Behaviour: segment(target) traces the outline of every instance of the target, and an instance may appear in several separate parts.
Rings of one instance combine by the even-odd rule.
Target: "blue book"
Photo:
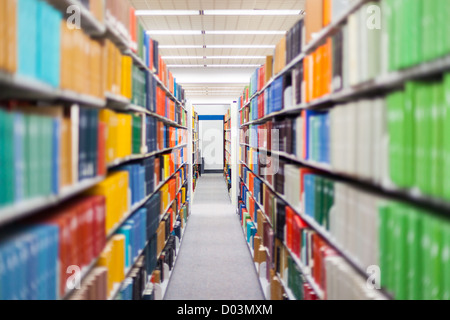
[[[14,242],[15,239],[5,244],[3,253],[6,260],[6,286],[7,291],[4,292],[5,296],[5,300],[19,300],[20,295],[19,290],[20,289],[17,284],[17,280],[20,276],[19,259],[18,252]]]
[[[24,300],[27,298],[28,294],[27,271],[27,267],[29,256],[28,249],[25,243],[22,234],[17,239],[13,241],[15,245],[16,250],[18,259],[17,270],[18,277],[15,280],[15,286],[17,287],[18,297],[19,300]]]
[[[21,36],[17,38],[18,70],[17,69],[18,74],[33,78],[37,78],[37,57],[38,53],[37,46],[37,38],[38,40],[37,30],[38,0],[18,0],[17,5],[17,34]]]
[[[35,232],[31,232],[27,234],[24,240],[28,248],[29,256],[29,261],[27,267],[27,276],[26,280],[29,286],[28,293],[26,300],[38,300],[38,271],[36,267],[38,263],[38,243],[39,239]]]
[[[16,203],[22,201],[25,196],[25,165],[24,152],[25,130],[25,123],[24,116],[19,113],[15,113],[14,116],[14,175],[15,179],[14,184],[15,186],[14,199]]]
[[[283,104],[282,106],[283,98],[283,79],[284,78],[280,77],[273,82],[272,87],[273,87],[271,96],[272,100],[272,106],[271,112],[277,112],[283,109]]]
[[[59,185],[60,159],[59,155],[60,153],[60,133],[59,135],[60,129],[60,119],[53,119],[52,142],[52,193],[56,195],[59,193]]]
[[[130,267],[132,262],[131,251],[131,233],[132,227],[128,225],[123,225],[117,232],[117,234],[120,234],[125,236],[125,268],[129,268]]]
[[[59,298],[59,270],[58,266],[59,252],[59,228],[55,225],[49,225],[45,227],[47,228],[50,235],[50,252],[49,254],[50,258],[49,260],[50,266],[48,267],[50,272],[49,277],[49,300],[55,300]]]

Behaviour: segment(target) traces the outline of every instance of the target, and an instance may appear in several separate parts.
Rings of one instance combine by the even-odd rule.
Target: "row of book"
[[[307,227],[306,223],[297,215],[295,216],[301,227],[298,233],[290,234],[290,227],[282,217],[288,218],[293,211],[282,201],[277,201],[276,208],[278,216],[276,222],[279,226],[274,226],[258,208],[253,216],[247,211],[246,204],[251,197],[245,183],[241,182],[241,199],[248,199],[240,201],[240,216],[246,238],[254,253],[254,258],[259,276],[270,283],[271,299],[275,300],[285,298],[289,295],[285,291],[287,286],[294,296],[289,297],[300,300],[337,299],[380,299],[381,297],[374,288],[367,288],[366,281],[353,267],[325,242],[323,238],[313,230]],[[296,237],[294,241],[302,254],[298,256],[293,254],[287,242],[293,240],[288,235]],[[350,285],[343,280],[350,281]]]
[[[363,180],[369,180],[377,184],[385,183],[389,177],[397,185],[403,187],[414,187],[404,182],[404,171],[411,177],[411,171],[405,171],[411,164],[412,158],[408,158],[408,164],[406,164],[406,155],[403,142],[407,136],[413,139],[413,133],[404,131],[401,126],[407,119],[414,120],[406,117],[402,110],[408,106],[400,100],[406,94],[401,92],[390,95],[386,98],[379,97],[367,99],[359,99],[349,103],[338,105],[327,111],[318,111],[306,110],[300,111],[298,117],[289,117],[273,119],[261,124],[241,128],[240,137],[240,143],[249,145],[256,150],[257,149],[273,151],[272,159],[278,156],[277,152],[287,153],[301,160],[328,165],[335,172],[357,177]],[[414,121],[409,124],[409,131],[421,126]],[[410,95],[415,98],[415,93],[410,88]],[[422,119],[419,114],[413,119]],[[388,163],[391,168],[389,176]],[[444,127],[437,126],[433,127],[437,129]],[[407,84],[409,88],[415,84]],[[437,131],[435,140],[439,138]],[[428,147],[434,145],[429,142]],[[416,153],[410,150],[410,154]],[[439,151],[442,155],[444,150]],[[434,100],[429,99],[430,103]]]
[[[186,180],[186,172],[182,169],[179,175],[169,181],[167,190],[163,188],[149,199],[146,204],[123,223],[106,247],[106,237],[121,221],[129,210],[128,194],[143,193],[138,186],[128,186],[134,182],[126,167],[113,172],[103,182],[89,190],[85,194],[43,214],[31,217],[5,233],[0,240],[0,295],[3,300],[15,299],[40,300],[50,300],[63,297],[70,287],[76,284],[72,273],[84,270],[101,254],[99,262],[100,266],[109,266],[107,275],[108,289],[120,279],[144,248],[149,236],[157,231],[161,215],[166,208],[166,199],[174,199],[174,187],[179,188],[182,179]],[[182,204],[186,203],[186,190],[180,187],[180,195],[174,204],[175,212],[179,212]],[[110,255],[118,255],[112,264],[108,265],[111,259]],[[173,226],[176,217],[172,215],[168,220]],[[101,273],[95,273],[95,277],[102,281]],[[36,265],[40,266],[37,270]]]
[[[186,138],[187,130],[183,128],[177,128],[164,123],[163,121],[151,116],[147,117],[143,120],[143,115],[138,113],[133,114],[117,112],[108,109],[100,110],[100,121],[106,124],[107,135],[106,136],[106,163],[111,163],[118,159],[122,159],[135,154],[141,154],[150,153],[163,150],[185,144]],[[145,132],[142,122],[145,121]]]
[[[106,242],[105,223],[105,198],[100,196],[82,196],[54,210],[50,210],[43,215],[33,217],[8,230],[2,237],[0,241],[0,291],[2,300],[47,300],[56,299],[64,295],[66,291],[66,283],[72,274],[71,266],[75,266],[81,270],[86,267],[100,254]]]
[[[252,218],[258,216],[258,210],[263,209],[277,237],[282,239],[291,252],[306,265],[307,257],[302,246],[305,240],[304,232],[310,223],[305,222],[306,217],[320,226],[321,230],[364,270],[374,266],[379,266],[381,271],[381,285],[397,299],[447,299],[449,292],[448,278],[444,271],[447,267],[448,261],[445,253],[448,248],[449,220],[410,205],[391,201],[357,189],[347,184],[326,178],[309,169],[294,165],[285,165],[285,193],[275,194],[255,175],[245,167],[240,168],[244,188],[241,194],[246,195],[243,202]],[[284,199],[287,203],[286,210],[280,210],[279,205],[285,206]],[[433,246],[436,254],[431,256],[430,251]],[[251,196],[245,193],[251,191]]]
[[[2,43],[0,53],[0,69],[12,74],[17,74],[44,82],[54,87],[68,90],[104,99],[106,92],[125,97],[144,107],[144,71],[134,66],[132,58],[122,54],[120,50],[108,39],[93,40],[82,30],[70,25],[63,16],[66,12],[55,8],[44,0],[9,0],[2,3],[0,30],[3,35],[1,39]],[[140,27],[139,37],[141,58],[145,61],[150,61],[146,56],[151,52],[152,63],[146,63],[149,67],[160,79],[165,87],[180,101],[184,101],[184,89],[178,84],[162,60],[158,50],[158,43],[152,40]],[[117,5],[108,0],[107,5],[107,20],[114,20],[114,16],[127,16],[125,24],[130,27],[131,33],[125,32],[125,37],[133,38],[133,43],[137,41],[138,37],[135,25],[138,24],[133,8],[125,1],[116,1]],[[102,2],[87,6],[93,9],[97,16],[103,16],[104,4]],[[124,5],[128,8],[124,11],[116,11],[113,7],[117,9]],[[124,31],[123,24],[119,23],[118,29]],[[137,52],[137,45],[133,45],[134,51]]]
[[[332,22],[337,20],[346,10],[350,8],[351,1],[347,0],[323,0],[317,1],[311,0],[305,2],[305,7],[307,14],[304,18],[298,21],[277,44],[273,54],[266,57],[266,62],[262,67],[258,68],[252,76],[250,83],[244,90],[239,102],[241,107],[245,104],[249,102],[250,97],[259,92],[273,77],[278,75],[286,66],[302,53],[305,47],[314,39],[315,35]],[[360,12],[366,12],[370,5],[366,5]],[[317,65],[323,67],[323,61]],[[300,77],[303,82],[303,70]],[[356,46],[355,50],[358,51],[360,48]]]
[[[93,109],[81,109],[77,107],[65,108],[61,106],[47,107],[24,106],[12,106],[7,109],[0,109],[1,133],[0,138],[1,150],[0,163],[5,170],[1,170],[2,181],[5,181],[4,188],[0,193],[0,206],[10,205],[34,198],[59,194],[62,189],[85,179],[106,175],[105,125],[100,120],[98,111]]]

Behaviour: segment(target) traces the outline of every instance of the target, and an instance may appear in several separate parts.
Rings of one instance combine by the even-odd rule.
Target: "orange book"
[[[137,21],[134,8],[130,6],[129,11],[129,30],[131,38],[131,48],[136,54],[137,50]]]
[[[307,12],[307,16],[305,18],[305,27],[306,45],[313,39],[313,34],[319,32],[323,27],[323,0],[306,0],[305,7],[305,12]]]
[[[331,23],[332,9],[332,0],[323,0],[323,28]]]
[[[17,69],[17,28],[11,26],[17,26],[17,0],[6,0],[6,22],[4,19],[3,23],[6,24],[6,31],[7,35],[6,42],[6,46],[8,49],[6,55],[6,60],[7,70],[11,73],[15,73]]]
[[[303,79],[305,90],[305,95],[304,100],[305,103],[309,103],[311,100],[311,93],[310,86],[311,88],[310,81],[310,61],[311,57],[310,55],[306,55],[303,61],[304,75],[304,79]]]
[[[7,70],[7,52],[9,48],[7,41],[8,32],[7,27],[7,20],[8,8],[8,4],[9,0],[4,0],[0,2],[0,70]]]

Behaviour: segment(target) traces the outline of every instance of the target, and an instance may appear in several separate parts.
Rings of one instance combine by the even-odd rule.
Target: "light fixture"
[[[171,60],[178,59],[182,60],[187,59],[264,59],[267,57],[265,56],[162,56],[162,59],[167,60]]]
[[[209,31],[191,30],[151,30],[146,33],[153,35],[200,35],[204,34],[209,35],[281,35],[286,34],[286,31],[263,30],[213,30]]]
[[[294,15],[298,15],[302,14],[302,10],[204,10],[204,15],[215,15],[238,16],[281,16]]]
[[[273,45],[205,45],[207,46],[199,45],[159,45],[160,50],[161,49],[203,49],[201,48],[210,49],[273,49],[277,46]]]
[[[168,68],[202,68],[200,67],[207,68],[256,68],[262,66],[259,64],[242,64],[234,65],[230,64],[224,65],[213,65],[215,64],[209,65],[194,65],[184,64],[182,65],[167,65]]]
[[[211,31],[205,31],[206,36],[207,35],[281,35],[286,34],[286,31],[263,30],[213,30]]]
[[[140,10],[136,10],[136,16],[185,16],[210,15],[233,16],[292,16],[299,15],[303,14],[303,10],[202,10]]]
[[[136,10],[135,14],[137,15],[135,16],[174,16],[199,15],[201,11],[197,10]]]
[[[200,30],[150,30],[152,31],[147,31],[148,34],[155,35],[202,35],[202,31]]]

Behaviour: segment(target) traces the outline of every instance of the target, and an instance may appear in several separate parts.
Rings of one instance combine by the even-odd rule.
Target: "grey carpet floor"
[[[187,225],[174,270],[165,295],[165,300],[260,300],[264,299],[254,266],[252,258],[245,241],[238,217],[234,211],[228,195],[223,175],[219,174],[205,174],[199,179],[192,209],[192,213]]]

